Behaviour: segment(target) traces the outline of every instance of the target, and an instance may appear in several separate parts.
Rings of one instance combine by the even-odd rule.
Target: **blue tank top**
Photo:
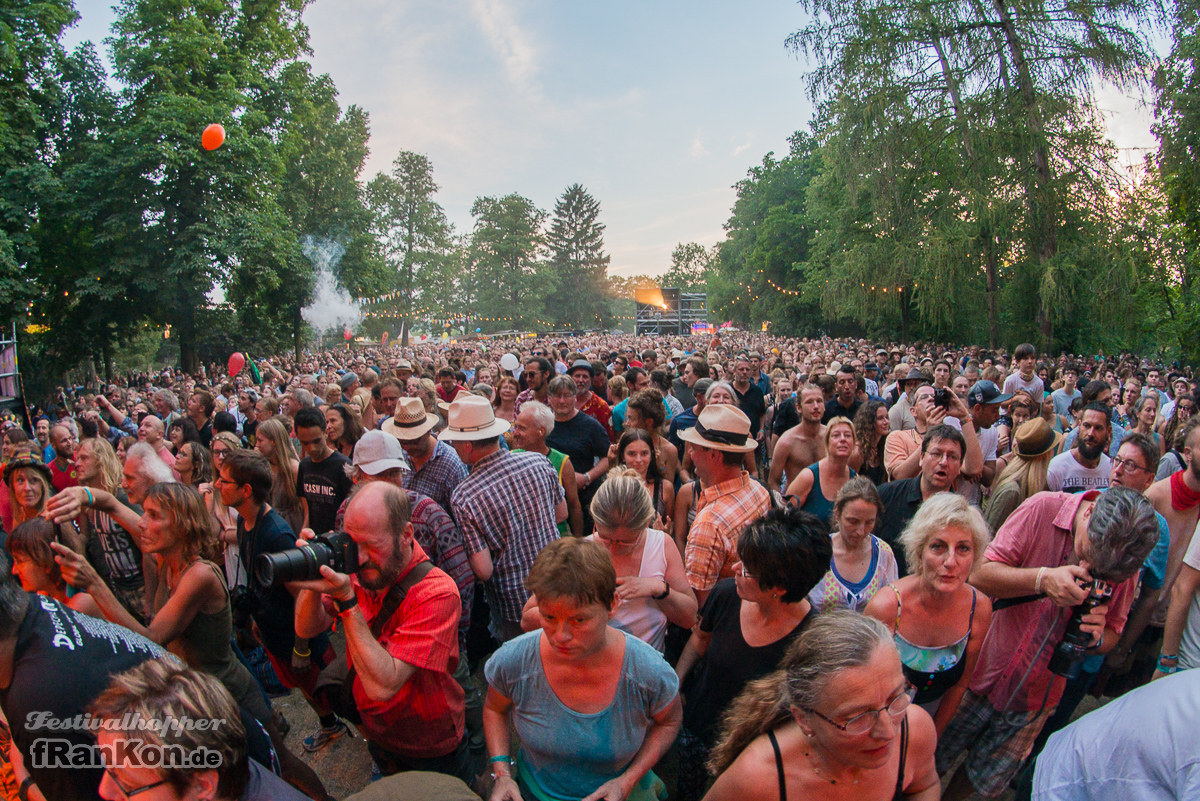
[[[817,462],[806,468],[813,473],[813,485],[800,509],[810,513],[825,521],[829,521],[833,515],[834,501],[825,497],[821,487],[819,466],[821,462]],[[853,469],[849,469],[849,476],[852,480],[856,475]]]

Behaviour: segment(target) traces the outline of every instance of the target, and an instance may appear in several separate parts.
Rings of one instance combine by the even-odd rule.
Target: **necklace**
[[[825,774],[822,769],[817,766],[817,761],[809,751],[805,751],[804,755],[808,760],[811,767],[814,773],[817,777],[834,785],[838,784],[838,779],[832,777]],[[854,779],[851,783],[855,785],[859,784],[859,779]]]

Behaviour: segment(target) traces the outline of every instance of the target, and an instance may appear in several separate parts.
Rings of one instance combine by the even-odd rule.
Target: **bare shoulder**
[[[741,801],[746,798],[773,799],[779,796],[778,779],[773,750],[766,735],[761,735],[753,740],[717,779],[703,801]]]

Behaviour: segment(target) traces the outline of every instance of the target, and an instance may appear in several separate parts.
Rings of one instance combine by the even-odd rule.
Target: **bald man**
[[[164,425],[162,421],[153,415],[148,415],[143,420],[138,429],[138,439],[150,445],[166,465],[174,471],[175,458],[164,438]]]

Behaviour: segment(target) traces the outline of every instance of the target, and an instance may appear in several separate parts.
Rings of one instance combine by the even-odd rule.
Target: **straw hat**
[[[398,399],[394,415],[382,424],[381,429],[385,432],[403,441],[417,440],[424,436],[441,421],[437,415],[426,412],[423,404],[420,398],[403,397]]]
[[[757,442],[750,435],[750,419],[736,406],[721,404],[706,406],[699,415],[695,426],[680,433],[680,438],[688,442],[712,449],[731,452],[747,452],[757,449]]]
[[[510,425],[508,421],[495,419],[492,404],[484,397],[468,393],[460,393],[450,405],[448,412],[448,425],[439,436],[440,440],[476,441],[498,436],[509,430]]]

